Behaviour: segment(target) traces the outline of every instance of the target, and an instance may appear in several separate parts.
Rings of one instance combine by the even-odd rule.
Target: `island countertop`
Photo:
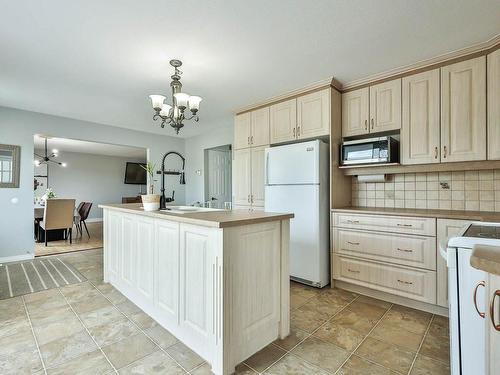
[[[191,224],[219,228],[223,228],[273,221],[290,219],[295,216],[291,213],[275,213],[259,211],[252,211],[240,209],[234,210],[226,210],[206,212],[195,212],[177,213],[165,211],[152,211],[148,212],[143,210],[141,203],[131,203],[129,204],[113,204],[99,205],[99,208],[114,210],[134,214]]]

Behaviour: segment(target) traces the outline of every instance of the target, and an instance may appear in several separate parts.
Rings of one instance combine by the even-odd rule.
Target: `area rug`
[[[72,265],[57,257],[48,257],[29,261],[6,263],[0,265],[0,300],[37,292],[45,290],[82,282],[87,280],[84,276],[75,269]]]

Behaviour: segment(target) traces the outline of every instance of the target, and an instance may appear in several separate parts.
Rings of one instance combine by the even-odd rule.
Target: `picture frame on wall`
[[[21,147],[16,145],[12,145],[0,144],[0,188],[19,188],[20,172],[20,151]]]

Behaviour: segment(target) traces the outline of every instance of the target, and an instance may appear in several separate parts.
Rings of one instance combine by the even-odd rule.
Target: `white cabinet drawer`
[[[433,237],[428,237],[400,234],[378,233],[334,228],[333,234],[334,252],[340,254],[393,263],[396,264],[422,268],[436,270],[436,239]]]
[[[337,254],[334,257],[334,279],[336,279],[393,294],[432,304],[436,304],[436,272],[425,270],[409,268],[344,257]]]
[[[371,230],[398,233],[412,234],[430,236],[436,236],[436,218],[407,217],[403,216],[376,215],[362,214],[338,213],[336,212],[333,219],[334,225],[336,227],[355,229]]]

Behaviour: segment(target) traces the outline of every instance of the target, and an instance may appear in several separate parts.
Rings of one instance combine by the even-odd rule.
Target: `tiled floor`
[[[102,283],[102,250],[91,250],[62,255],[88,278],[88,282],[0,301],[0,374],[185,374],[202,375],[211,373],[207,364],[167,331],[157,324],[110,285]],[[292,334],[284,340],[273,343],[238,366],[236,374],[328,374],[332,375],[425,374],[449,374],[449,344],[447,319],[336,289],[317,290],[293,283],[291,288],[292,320]]]

